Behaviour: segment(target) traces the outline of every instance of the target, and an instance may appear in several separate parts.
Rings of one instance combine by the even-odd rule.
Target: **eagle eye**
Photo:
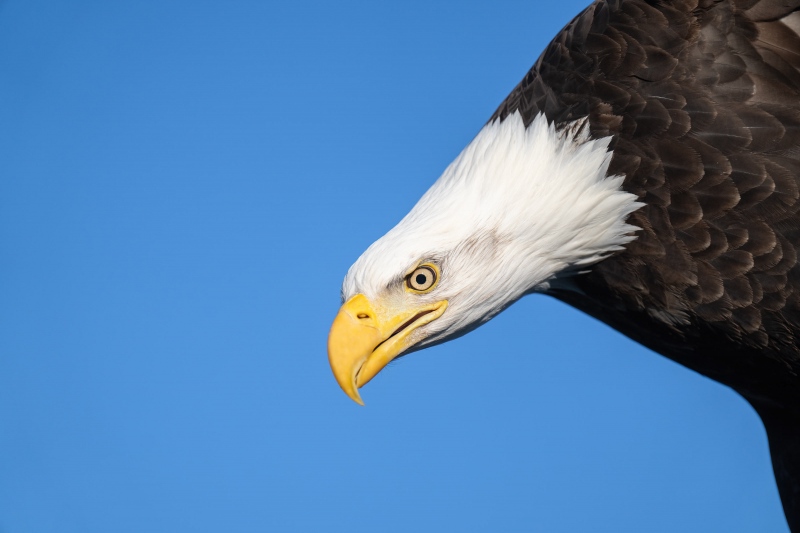
[[[419,266],[410,274],[406,278],[406,286],[411,292],[422,293],[428,292],[434,288],[438,280],[438,270],[434,265],[428,264],[424,264]]]

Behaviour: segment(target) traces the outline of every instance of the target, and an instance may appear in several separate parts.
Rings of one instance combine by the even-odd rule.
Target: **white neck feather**
[[[421,224],[430,227],[431,222],[437,221],[436,233],[447,233],[458,239],[490,230],[504,240],[517,241],[531,255],[552,264],[558,271],[592,264],[619,250],[635,237],[630,234],[639,228],[626,224],[627,216],[643,204],[636,202],[636,197],[621,190],[623,176],[606,176],[612,155],[608,150],[610,138],[590,140],[584,124],[574,124],[559,133],[541,114],[526,129],[519,114],[515,112],[502,122],[488,124],[455,160],[394,231],[404,232]]]

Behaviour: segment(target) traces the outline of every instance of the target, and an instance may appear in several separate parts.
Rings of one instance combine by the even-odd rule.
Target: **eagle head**
[[[557,128],[540,115],[527,128],[518,113],[486,125],[396,227],[370,246],[350,268],[342,285],[342,305],[332,325],[328,341],[328,356],[335,378],[347,395],[363,405],[358,390],[397,356],[457,337],[483,324],[526,293],[548,290],[556,280],[565,280],[615,252],[633,239],[636,228],[625,222],[629,214],[640,206],[634,195],[622,191],[623,177],[606,175],[613,154],[608,149],[610,138],[590,139],[583,120]]]

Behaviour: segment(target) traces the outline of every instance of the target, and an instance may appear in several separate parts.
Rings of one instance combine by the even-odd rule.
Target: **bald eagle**
[[[800,0],[597,0],[563,29],[477,135],[399,224],[367,249],[346,274],[342,289],[342,306],[329,331],[328,357],[337,382],[352,399],[361,403],[358,390],[396,357],[462,335],[486,322],[527,293],[546,293],[586,312],[647,347],[737,391],[755,408],[766,426],[777,484],[791,531],[800,533],[800,146]]]

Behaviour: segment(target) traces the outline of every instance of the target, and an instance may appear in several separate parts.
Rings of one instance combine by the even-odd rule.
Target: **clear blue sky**
[[[584,0],[461,2],[265,2],[145,1],[141,2],[0,0],[0,533],[252,532],[413,533],[440,532],[786,532],[763,430],[754,412],[733,392],[636,345],[605,326],[545,296],[528,297],[475,333],[396,362],[362,391],[367,407],[355,405],[338,388],[328,367],[324,341],[339,304],[340,279],[362,250],[399,220],[482,125],[556,32],[588,2]]]

